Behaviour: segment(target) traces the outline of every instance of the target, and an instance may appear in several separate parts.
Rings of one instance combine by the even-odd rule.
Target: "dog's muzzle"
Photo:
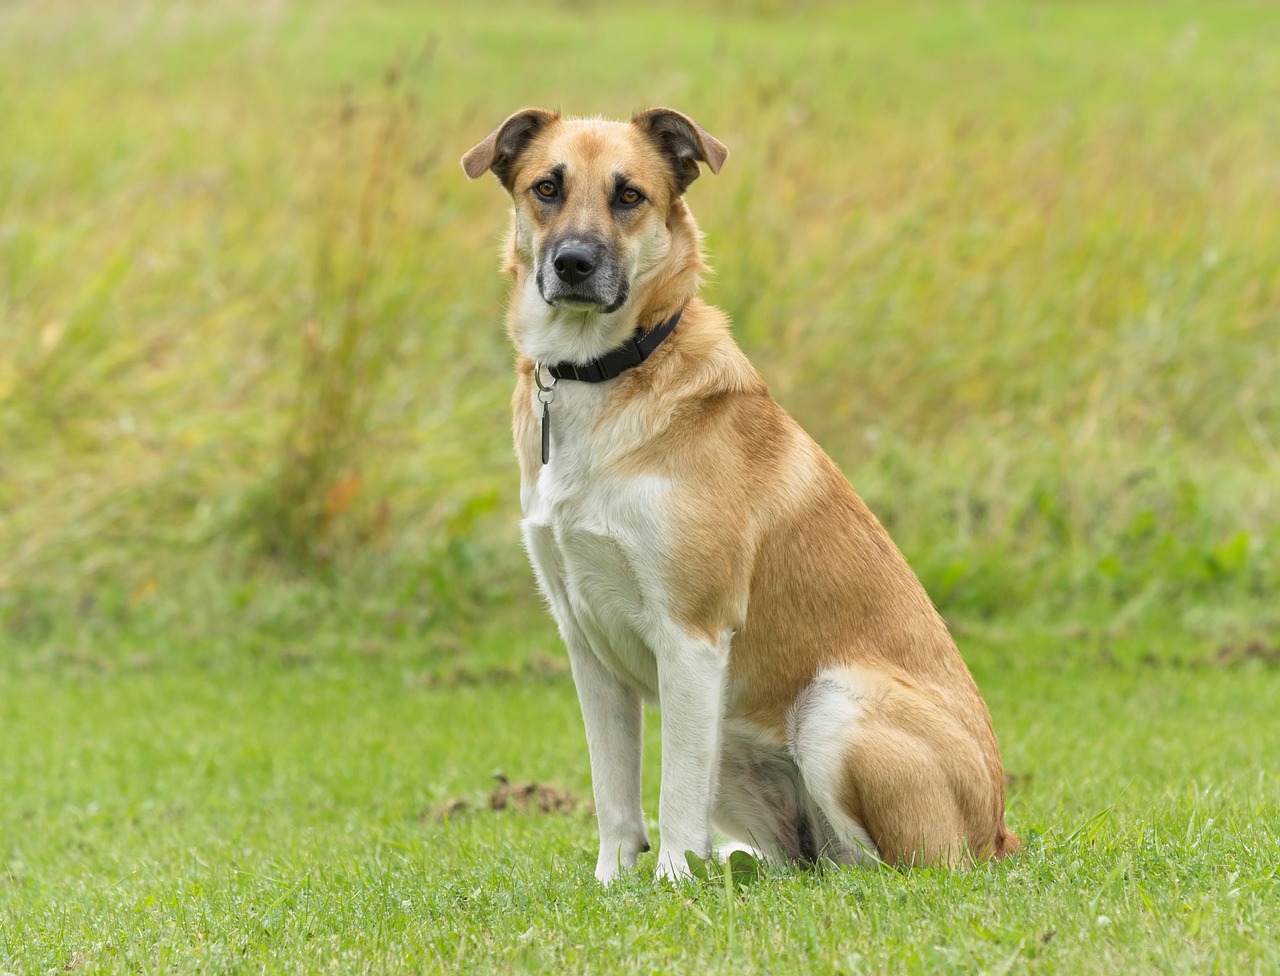
[[[571,238],[562,240],[549,248],[536,276],[540,293],[547,303],[554,306],[593,306],[604,312],[617,311],[626,301],[629,289],[619,273],[617,264],[605,243],[586,239]]]

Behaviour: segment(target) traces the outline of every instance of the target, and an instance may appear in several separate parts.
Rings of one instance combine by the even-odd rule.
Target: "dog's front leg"
[[[641,798],[643,709],[641,695],[610,673],[591,650],[570,639],[568,646],[570,662],[586,730],[599,837],[599,852],[595,872],[597,879],[607,885],[624,869],[634,868],[639,852],[650,850],[645,831]]]
[[[702,859],[710,855],[712,844],[711,820],[717,785],[725,672],[728,661],[728,636],[716,643],[681,634],[657,649],[659,694],[662,719],[662,761],[659,818],[660,844],[656,876],[676,880],[691,874],[685,855],[689,850]]]

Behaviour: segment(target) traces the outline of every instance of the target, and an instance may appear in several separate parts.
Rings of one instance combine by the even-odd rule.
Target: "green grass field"
[[[1280,964],[1280,207],[1280,8],[1268,3],[554,4],[16,2],[0,5],[0,972],[1275,972]],[[607,892],[596,887],[588,763],[571,680],[518,546],[517,476],[509,445],[510,362],[496,259],[506,203],[494,181],[466,182],[456,159],[511,110],[529,103],[618,117],[652,103],[685,109],[731,148],[726,169],[689,190],[718,276],[707,287],[777,396],[834,456],[904,550],[953,628],[990,706],[1011,775],[1009,821],[1028,844],[1019,858],[970,871],[774,873],[671,890],[642,872]],[[496,774],[550,787],[568,809],[490,809]],[[656,814],[658,723],[650,718],[645,803]]]

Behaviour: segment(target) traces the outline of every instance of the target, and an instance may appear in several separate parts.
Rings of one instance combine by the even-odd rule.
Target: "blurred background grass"
[[[539,613],[518,541],[517,477],[509,446],[510,350],[501,326],[503,283],[496,267],[507,203],[495,183],[467,183],[456,158],[510,111],[530,103],[616,118],[653,103],[685,109],[732,148],[730,164],[689,191],[718,273],[707,289],[780,399],[832,454],[888,527],[947,616],[977,628],[1011,620],[1118,635],[1171,626],[1206,645],[1280,634],[1280,244],[1280,11],[1270,3],[548,4],[20,2],[0,6],[0,642],[89,656],[222,635],[282,647],[465,652],[529,624]]]

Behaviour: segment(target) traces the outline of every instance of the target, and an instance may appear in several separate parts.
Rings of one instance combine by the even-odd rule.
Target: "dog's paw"
[[[656,880],[661,881],[665,880],[675,884],[680,884],[692,878],[693,874],[684,851],[675,852],[672,848],[665,847],[660,850],[655,875]]]
[[[622,873],[635,867],[639,853],[648,851],[650,847],[646,838],[642,837],[634,841],[625,841],[609,844],[602,843],[600,850],[594,875],[600,883],[607,886],[619,877]]]
[[[616,858],[607,861],[603,856],[598,860],[595,872],[595,877],[602,885],[607,886],[616,880],[625,870],[629,870],[631,866],[624,865]]]

